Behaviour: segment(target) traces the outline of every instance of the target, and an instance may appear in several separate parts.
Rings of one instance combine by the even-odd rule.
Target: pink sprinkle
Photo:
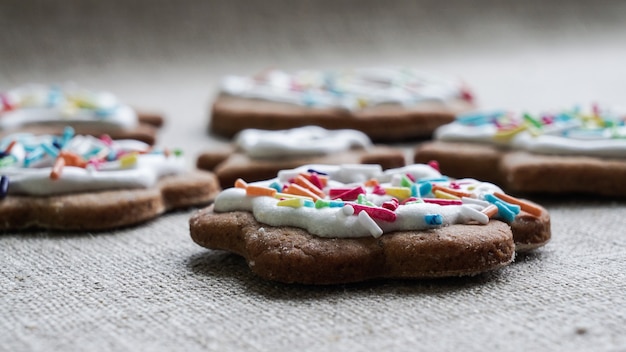
[[[287,184],[284,184],[282,187],[282,192],[285,193],[288,188],[289,188]]]
[[[426,203],[436,204],[444,206],[451,205],[463,205],[462,200],[450,199],[430,198],[423,198],[422,200]]]
[[[599,106],[597,103],[593,103],[592,105],[592,109],[594,116],[598,116],[600,115],[600,111]]]
[[[461,187],[458,183],[454,182],[451,182],[449,186],[450,188],[455,189],[460,189]]]
[[[409,202],[412,202],[419,201],[419,198],[414,197],[410,197],[406,199],[400,204],[404,204],[403,205]]]
[[[8,98],[5,94],[1,94],[0,97],[0,98],[2,105],[3,110],[8,111],[10,111],[14,109],[15,107],[9,102]]]
[[[408,178],[412,181],[410,182],[416,182],[416,181],[415,177],[411,174],[407,173],[406,176]]]
[[[439,165],[438,161],[434,160],[432,160],[427,163],[427,164],[434,169],[438,171],[440,171]]]
[[[329,190],[329,195],[331,199],[335,199],[339,198],[345,201],[356,200],[359,194],[364,194],[367,192],[360,186],[352,189],[333,189]]]
[[[373,218],[378,219],[385,221],[391,222],[395,221],[397,217],[396,213],[388,209],[379,207],[375,207],[358,204],[350,204],[354,209],[354,215],[356,215],[362,211],[364,211]]]
[[[395,198],[390,199],[392,200],[383,203],[382,206],[384,208],[393,211],[395,211],[399,205],[399,203],[397,199]]]
[[[312,173],[311,172],[309,181],[315,185],[317,187],[322,190],[323,190],[324,187],[321,181],[317,175],[318,174]]]
[[[375,185],[372,191],[373,194],[381,195],[385,195],[386,193],[386,192],[382,186],[378,185]]]
[[[105,145],[110,146],[111,146],[113,142],[112,138],[108,135],[106,134],[104,134],[100,136],[100,139]]]

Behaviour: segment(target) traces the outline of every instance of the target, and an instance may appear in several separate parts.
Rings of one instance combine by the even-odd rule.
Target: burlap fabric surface
[[[197,247],[189,238],[187,221],[193,209],[176,212],[137,227],[102,233],[9,233],[0,235],[0,350],[14,351],[127,350],[338,350],[626,350],[626,267],[625,200],[541,198],[553,218],[553,239],[545,248],[517,258],[514,264],[502,270],[471,278],[419,281],[377,281],[345,286],[315,287],[270,283],[252,276],[242,258]],[[622,105],[626,89],[625,4],[617,2],[522,2],[470,1],[459,4],[435,1],[404,2],[268,1],[259,2],[147,1],[8,1],[0,2],[0,90],[27,82],[60,82],[72,80],[90,88],[111,90],[133,105],[163,111],[169,119],[160,136],[160,144],[184,149],[192,167],[196,153],[228,142],[206,135],[206,114],[220,76],[230,73],[253,73],[267,67],[306,68],[405,65],[461,76],[474,87],[481,105],[489,107],[536,108],[569,106],[597,101]]]

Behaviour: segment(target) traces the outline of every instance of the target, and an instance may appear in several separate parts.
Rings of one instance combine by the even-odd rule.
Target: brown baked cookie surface
[[[11,195],[0,201],[0,230],[16,230],[41,228],[55,230],[105,230],[138,224],[154,218],[171,210],[210,203],[220,191],[218,182],[214,174],[202,171],[196,171],[177,175],[167,176],[159,180],[154,187],[143,189],[127,189],[48,196],[23,196]]]
[[[626,197],[626,160],[565,155],[543,155],[520,151],[513,151],[492,146],[469,143],[436,141],[423,143],[415,148],[414,161],[419,163],[437,159],[442,171],[452,176],[474,177],[498,183],[508,191],[519,194],[561,194],[565,195],[580,194],[597,195],[611,197]]]
[[[383,145],[372,145],[367,136],[360,131],[352,130],[327,130],[317,126],[305,126],[299,128],[275,131],[246,129],[239,133],[230,147],[203,153],[198,157],[196,165],[199,169],[207,170],[215,172],[223,187],[232,187],[236,179],[241,178],[251,182],[272,178],[281,170],[294,168],[307,164],[379,164],[384,169],[397,168],[405,165],[406,156],[403,150]],[[337,148],[330,146],[340,144]]]
[[[550,240],[550,215],[545,209],[533,203],[501,194],[496,186],[464,180],[448,182],[430,166],[422,165],[377,172],[372,165],[328,168],[318,166],[322,170],[331,170],[329,174],[319,174],[331,180],[342,179],[341,184],[330,181],[309,199],[291,183],[306,184],[302,179],[311,178],[317,181],[316,171],[310,171],[312,166],[303,166],[294,170],[283,170],[276,179],[248,184],[239,180],[234,188],[222,191],[215,204],[196,213],[190,219],[190,235],[197,244],[210,249],[226,250],[245,257],[252,271],[264,278],[288,283],[331,284],[354,282],[378,278],[427,278],[472,275],[502,267],[513,260],[515,252],[538,248]],[[462,200],[449,198],[452,193],[461,196],[469,190],[476,191]],[[360,186],[352,181],[364,179],[363,174],[371,178]],[[410,196],[410,189],[424,194],[416,197]]]
[[[308,233],[304,230],[292,227],[273,227],[258,223],[249,212],[216,213],[209,207],[194,214],[190,221],[191,238],[198,244],[206,248],[230,251],[244,257],[253,272],[266,279],[289,283],[320,284],[334,284],[356,282],[379,278],[428,278],[472,275],[499,268],[511,262],[514,257],[515,247],[510,227],[499,221],[492,221],[487,226],[475,225],[454,225],[432,230],[416,232],[403,231],[384,235],[379,238],[322,238]]]
[[[375,142],[389,142],[430,137],[436,127],[453,121],[456,114],[473,109],[472,96],[468,89],[458,82],[428,76],[413,70],[379,69],[366,69],[342,72],[302,71],[290,73],[274,70],[252,77],[228,76],[223,80],[222,89],[211,108],[210,132],[230,138],[243,129],[249,128],[279,130],[309,125],[315,125],[330,129],[354,129],[364,132]],[[287,80],[289,87],[285,86]]]
[[[0,93],[0,138],[18,132],[38,134],[62,134],[65,127],[70,126],[79,134],[98,136],[105,134],[114,139],[130,139],[139,140],[151,145],[155,144],[158,131],[164,124],[164,117],[159,113],[150,111],[137,111],[131,107],[119,102],[115,96],[107,92],[98,92],[85,89],[74,84],[54,85],[29,84]]]

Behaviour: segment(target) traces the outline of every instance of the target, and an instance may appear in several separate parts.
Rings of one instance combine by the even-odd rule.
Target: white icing
[[[128,106],[120,103],[113,94],[106,92],[95,92],[86,90],[70,84],[63,86],[49,86],[32,84],[13,89],[3,94],[3,99],[12,105],[12,109],[3,109],[0,103],[0,130],[15,130],[25,126],[36,124],[75,125],[86,124],[97,126],[103,130],[110,129],[134,128],[138,123],[137,115],[134,110]]]
[[[0,144],[3,150],[10,141],[15,140],[19,142],[11,149],[11,157],[15,158],[15,164],[0,168],[0,174],[8,176],[9,180],[9,194],[17,194],[41,196],[116,189],[147,188],[153,186],[161,177],[181,173],[185,170],[185,163],[183,158],[175,155],[167,155],[161,153],[147,154],[137,154],[136,164],[124,165],[118,160],[104,162],[97,167],[90,167],[84,168],[72,166],[64,166],[60,177],[53,181],[50,176],[56,158],[46,154],[30,167],[25,167],[25,160],[28,154],[25,150],[27,145],[30,149],[36,146],[46,143],[52,143],[53,137],[48,135],[40,136],[35,136],[28,134],[15,134],[5,137]],[[135,151],[139,152],[148,150],[150,146],[142,142],[134,140],[117,140],[110,146],[98,139],[90,136],[82,136],[78,135],[67,141],[62,150],[72,152],[81,155],[95,148],[102,148],[106,157],[108,150],[131,152]]]
[[[323,208],[305,207],[295,208],[277,205],[278,199],[265,196],[252,197],[246,196],[246,190],[239,188],[230,188],[221,192],[215,201],[215,212],[249,211],[261,223],[273,226],[290,226],[302,228],[313,234],[323,237],[340,237],[345,238],[375,236],[395,231],[429,229],[459,223],[467,223],[473,220],[485,224],[485,216],[477,210],[483,209],[485,204],[468,202],[462,205],[449,205],[443,206],[427,203],[411,203],[399,206],[395,211],[397,218],[393,222],[361,216],[352,216],[354,210],[348,201],[343,207],[327,207]],[[426,165],[412,165],[399,169],[394,169],[383,172],[378,165],[307,165],[296,169],[281,171],[276,179],[251,183],[258,185],[267,186],[273,182],[284,182],[295,175],[310,169],[327,173],[330,180],[326,190],[333,188],[348,188],[353,187],[373,177],[379,180],[382,186],[390,186],[389,181],[396,175],[411,174],[416,180],[439,178],[443,177],[439,172]],[[503,191],[498,187],[489,183],[483,183],[470,179],[456,180],[459,185],[468,185],[477,186],[470,191],[468,186],[462,189],[466,192],[472,192],[478,200],[489,194]],[[368,192],[366,199],[378,206],[394,198],[388,195],[379,195]],[[441,215],[442,224],[435,225],[427,223],[425,215]]]
[[[307,70],[290,73],[274,70],[265,73],[262,77],[228,76],[222,80],[221,89],[223,93],[244,98],[257,99],[322,108],[336,108],[355,110],[365,107],[388,103],[399,104],[409,107],[427,101],[445,103],[450,100],[463,98],[462,86],[456,81],[409,69],[377,68],[341,71],[317,71]]]
[[[526,130],[521,131],[508,138],[497,138],[498,128],[493,121],[474,124],[463,123],[458,121],[439,127],[434,134],[435,139],[443,141],[480,143],[498,146],[514,150],[520,150],[540,154],[569,155],[579,155],[597,157],[626,158],[626,127],[623,120],[615,119],[616,126],[610,127],[603,127],[594,122],[585,122],[577,115],[572,115],[568,119],[560,120],[547,124],[542,124],[541,128],[536,128],[530,124],[523,122],[518,116],[514,121],[519,124],[529,126]]]
[[[245,129],[238,134],[235,139],[235,144],[250,157],[256,158],[324,155],[356,148],[366,148],[372,145],[367,135],[359,131],[346,129],[342,130],[329,130],[316,126],[306,126],[292,129],[273,131],[254,129]]]

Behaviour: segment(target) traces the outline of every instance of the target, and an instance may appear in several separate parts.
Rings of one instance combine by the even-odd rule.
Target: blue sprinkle
[[[492,194],[486,194],[484,198],[489,202],[497,206],[498,206],[497,202],[501,203],[501,205],[505,207],[511,212],[515,215],[519,214],[520,210],[521,212],[521,207],[517,205],[508,203],[498,198]]]
[[[419,197],[423,197],[428,194],[431,193],[432,189],[432,184],[429,182],[421,182],[423,183],[419,183]]]
[[[6,175],[2,175],[0,178],[0,200],[5,199],[8,193],[9,182],[9,178]]]
[[[278,192],[281,192],[282,190],[282,186],[277,182],[276,181],[272,182],[269,186],[269,187],[274,189]]]
[[[414,183],[410,185],[411,195],[413,197],[421,197],[418,185]]]
[[[314,173],[320,175],[328,175],[328,174],[323,172],[312,169],[308,169],[307,172],[310,173]]]
[[[456,121],[464,125],[468,125],[472,126],[488,124],[493,122],[498,117],[506,113],[503,111],[491,111],[489,112],[475,112],[464,114],[457,116]]]
[[[48,143],[43,143],[41,146],[46,153],[52,157],[55,158],[58,156],[58,151],[59,147],[56,146],[57,142],[55,141],[52,145]]]
[[[334,200],[331,200],[329,203],[329,207],[342,207],[346,204],[342,201]]]
[[[428,215],[424,215],[424,221],[429,225],[437,226],[443,224],[443,217],[439,214],[426,214]]]
[[[303,97],[303,105],[307,106],[308,107],[312,107],[316,105],[315,99],[311,93],[307,91],[308,92],[304,92]]]
[[[315,207],[315,203],[312,200],[308,199],[304,199],[303,205],[306,207]]]
[[[107,117],[113,115],[117,109],[117,107],[113,107],[111,108],[100,108],[95,110],[95,115],[98,117]]]
[[[448,177],[444,176],[436,178],[423,178],[417,181],[418,183],[422,183],[439,182],[446,182],[450,179]]]
[[[4,158],[4,157],[8,155],[4,152],[0,152],[0,159]]]
[[[61,145],[61,147],[65,147],[68,141],[74,136],[75,132],[73,128],[69,126],[64,127],[62,142]]]
[[[47,103],[49,107],[53,107],[58,106],[61,101],[62,95],[62,93],[59,87],[55,86],[51,86],[49,91],[48,94],[48,99]]]
[[[115,151],[116,150],[111,149],[108,155],[107,156],[107,161],[115,161],[117,159],[117,155]]]
[[[44,152],[43,148],[38,148],[33,150],[33,152],[27,154],[27,155],[24,160],[24,167],[29,167],[31,163],[32,163],[40,159],[44,156]]]
[[[509,223],[514,221],[516,214],[507,207],[503,202],[500,201],[496,201],[492,203],[498,208],[498,215],[504,219],[505,221],[509,222]]]

